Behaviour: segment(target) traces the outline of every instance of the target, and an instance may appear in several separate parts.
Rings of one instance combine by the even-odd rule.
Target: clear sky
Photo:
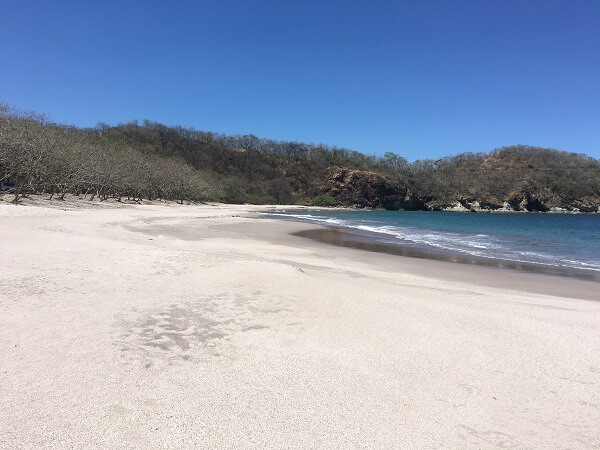
[[[54,121],[84,126],[146,119],[220,132],[337,145],[376,155],[391,150],[412,160],[470,151],[485,151],[511,144],[529,144],[585,153],[600,158],[600,0],[499,0],[313,1],[309,0],[239,1],[59,1],[0,0],[0,99],[14,106],[48,113]]]

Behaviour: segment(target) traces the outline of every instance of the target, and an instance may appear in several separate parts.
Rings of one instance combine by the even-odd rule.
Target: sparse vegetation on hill
[[[600,204],[600,161],[584,155],[527,146],[504,147],[488,154],[466,153],[437,160],[421,160],[411,163],[399,155],[388,153],[381,157],[370,156],[351,150],[320,145],[262,139],[253,135],[233,136],[164,125],[148,121],[109,126],[103,123],[92,129],[52,124],[43,116],[31,113],[20,113],[2,105],[0,109],[0,181],[13,184],[14,201],[30,193],[46,194],[50,197],[60,197],[68,193],[94,198],[169,200],[198,202],[210,200],[234,203],[298,203],[328,206],[336,205],[398,209],[441,209],[455,205],[474,210],[503,209],[545,211],[551,208],[577,209],[586,212],[597,211]]]

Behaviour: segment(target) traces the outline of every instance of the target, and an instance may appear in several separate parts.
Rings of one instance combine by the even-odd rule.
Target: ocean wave
[[[600,263],[593,262],[563,257],[516,247],[525,245],[531,248],[543,248],[544,244],[540,242],[522,241],[524,242],[511,241],[503,237],[482,233],[442,231],[403,226],[385,225],[369,220],[348,220],[305,213],[292,213],[284,211],[274,211],[263,214],[329,226],[333,226],[351,229],[364,233],[382,242],[392,245],[396,244],[413,245],[417,247],[428,247],[447,252],[455,252],[472,256],[516,262],[542,264],[542,265],[600,271]]]

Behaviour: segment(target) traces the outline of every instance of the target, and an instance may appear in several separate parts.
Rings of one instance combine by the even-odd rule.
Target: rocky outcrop
[[[455,199],[441,200],[426,195],[410,192],[409,188],[396,181],[376,173],[337,167],[329,169],[324,181],[319,188],[319,193],[327,194],[336,199],[340,205],[354,207],[393,210],[418,210],[441,211],[470,212],[541,212],[564,213],[593,213],[600,212],[600,200],[594,198],[574,199],[566,199],[556,194],[538,195],[529,192],[515,191],[504,199],[493,197],[459,196]]]
[[[581,199],[578,199],[571,202],[568,206],[572,209],[578,212],[587,213],[595,213],[600,212],[600,202],[598,199],[590,198],[585,198]]]
[[[397,210],[409,205],[418,204],[408,196],[407,189],[395,182],[375,173],[341,168],[331,168],[320,190],[323,194],[327,194],[335,198],[341,205],[365,208],[380,208],[390,210]]]
[[[508,206],[516,211],[533,212],[575,213],[595,213],[600,211],[600,199],[585,198],[581,199],[566,198],[557,194],[542,196],[529,193],[522,193],[512,196],[507,202]]]
[[[501,202],[496,199],[484,199],[462,198],[454,202],[448,202],[441,204],[435,201],[430,202],[426,205],[432,210],[443,211],[468,212],[536,212],[565,213],[593,213],[600,212],[600,201],[591,199],[575,200],[568,200],[555,195],[542,196],[538,196],[528,193],[519,193],[511,195],[507,200]]]

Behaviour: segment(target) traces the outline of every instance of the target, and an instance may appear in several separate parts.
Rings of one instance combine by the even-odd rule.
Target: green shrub
[[[331,196],[327,194],[322,194],[314,197],[311,201],[311,205],[315,206],[328,207],[332,207],[337,205],[338,203],[336,199]]]
[[[245,203],[260,205],[275,204],[277,203],[274,197],[270,195],[261,195],[253,193],[245,193]]]
[[[234,185],[230,185],[225,187],[225,194],[223,199],[225,203],[236,204],[242,204],[246,202],[246,193],[244,189],[240,186]]]

